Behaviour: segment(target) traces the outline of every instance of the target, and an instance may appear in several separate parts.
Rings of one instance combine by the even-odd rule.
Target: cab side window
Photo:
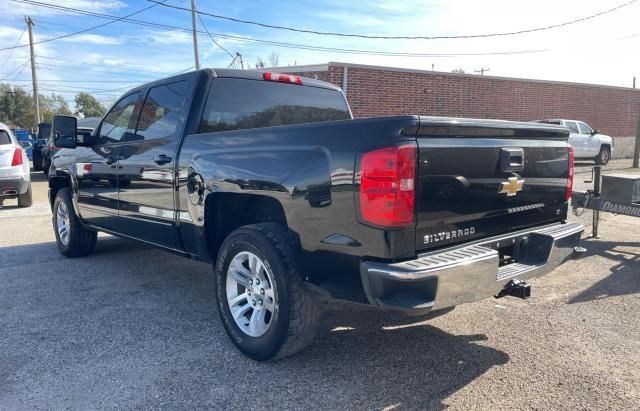
[[[577,126],[576,122],[572,121],[566,121],[565,124],[570,130],[571,133],[579,134],[578,126]]]
[[[145,140],[163,138],[170,138],[175,136],[180,122],[180,115],[187,91],[187,81],[180,81],[174,83],[166,84],[151,88],[148,93],[144,103],[136,129],[135,140]]]
[[[579,122],[578,124],[580,129],[580,133],[582,134],[586,134],[591,135],[593,131],[587,124],[583,122]]]
[[[135,125],[139,111],[138,104],[140,93],[139,92],[127,96],[121,99],[111,110],[107,115],[100,126],[99,139],[99,144],[103,144],[116,143],[127,139],[127,136],[132,134],[135,129]]]

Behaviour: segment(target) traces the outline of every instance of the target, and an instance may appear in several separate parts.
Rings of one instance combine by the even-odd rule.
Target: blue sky
[[[265,60],[272,52],[278,53],[280,65],[324,63],[334,61],[413,68],[444,71],[461,68],[469,74],[482,67],[490,67],[489,75],[546,79],[630,86],[634,75],[640,76],[640,56],[636,53],[640,40],[640,1],[620,10],[582,23],[537,33],[496,38],[448,40],[373,40],[322,36],[256,27],[202,16],[210,32],[256,39],[327,47],[440,55],[423,57],[385,56],[295,49],[218,37],[217,41],[232,53],[241,52],[246,63],[253,66],[261,55]],[[380,35],[454,35],[512,31],[558,23],[586,16],[629,0],[512,1],[494,0],[408,0],[348,1],[344,0],[254,1],[198,0],[198,7],[203,11],[274,24],[326,31]],[[70,102],[77,91],[92,91],[107,105],[129,87],[193,67],[193,52],[190,34],[179,30],[147,27],[117,21],[95,31],[35,46],[42,93],[61,92]],[[13,46],[25,27],[23,15],[34,18],[36,41],[83,29],[109,21],[101,18],[64,12],[8,0],[0,0],[0,15],[5,16],[0,31],[0,48]],[[145,0],[38,0],[42,2],[122,17],[153,4]],[[0,51],[0,79],[30,88],[30,68],[28,64],[28,47],[12,51]],[[191,20],[188,12],[157,6],[131,18],[190,29]],[[225,68],[232,59],[205,35],[199,35],[202,66]],[[189,8],[189,0],[168,0],[170,4]],[[518,51],[514,54],[467,55],[471,53],[497,53]],[[26,32],[18,44],[27,44]]]

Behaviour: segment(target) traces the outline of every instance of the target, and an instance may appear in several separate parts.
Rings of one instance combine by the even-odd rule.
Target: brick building
[[[613,136],[615,140],[614,157],[631,157],[633,153],[634,138],[640,112],[640,89],[588,84],[460,74],[344,63],[331,62],[326,64],[301,66],[283,67],[276,69],[282,72],[289,72],[334,83],[344,90],[355,117],[366,117],[405,114],[503,119],[525,121],[548,118],[563,118],[583,120],[603,133]]]

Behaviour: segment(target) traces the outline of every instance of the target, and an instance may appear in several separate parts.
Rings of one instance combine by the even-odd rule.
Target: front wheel
[[[97,239],[97,232],[84,228],[74,210],[69,188],[62,188],[57,192],[54,203],[53,215],[52,220],[57,244],[60,252],[67,257],[74,258],[89,255],[95,250]]]
[[[230,234],[221,246],[215,269],[215,281],[218,310],[225,328],[233,343],[245,354],[251,358],[260,361],[281,358],[297,353],[311,343],[316,333],[321,310],[321,300],[303,284],[294,256],[294,248],[285,228],[276,224],[256,224],[239,228]]]
[[[602,146],[599,153],[596,157],[595,160],[597,164],[602,165],[606,165],[609,161],[611,156],[611,152],[609,147],[605,146]]]

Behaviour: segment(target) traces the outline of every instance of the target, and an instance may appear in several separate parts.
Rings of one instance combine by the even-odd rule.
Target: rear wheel
[[[64,255],[71,258],[85,256],[91,254],[95,249],[97,238],[97,232],[84,228],[81,223],[74,210],[69,188],[62,188],[57,192],[54,203],[53,218],[53,226],[59,251]]]
[[[598,155],[596,156],[595,160],[597,164],[601,165],[605,165],[609,162],[611,155],[611,151],[609,147],[607,146],[602,146]]]
[[[32,204],[32,187],[30,181],[26,192],[23,194],[18,195],[18,206],[21,207],[30,207]]]
[[[256,224],[239,228],[230,234],[221,247],[215,269],[215,280],[218,309],[224,326],[233,343],[247,356],[259,361],[281,358],[297,353],[311,343],[316,333],[321,310],[321,300],[303,284],[294,256],[292,243],[285,228],[276,224]]]
[[[33,160],[33,167],[34,171],[42,171],[42,160],[41,156],[38,156],[34,155]]]

